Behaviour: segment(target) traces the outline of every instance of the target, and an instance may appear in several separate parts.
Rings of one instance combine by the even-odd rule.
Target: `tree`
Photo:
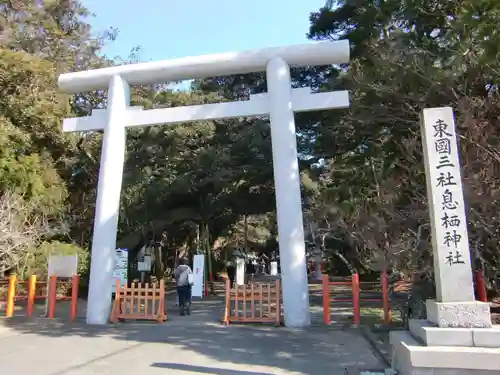
[[[348,70],[340,66],[337,77],[325,83],[331,87],[347,87],[351,92],[351,107],[350,111],[326,113],[320,125],[316,146],[326,159],[320,178],[322,195],[337,211],[338,231],[354,233],[374,257],[381,251],[400,256],[394,265],[409,264],[411,269],[430,269],[427,209],[419,127],[419,115],[422,108],[450,105],[455,109],[459,131],[465,193],[468,204],[469,229],[475,254],[482,259],[492,279],[498,268],[497,249],[488,244],[498,239],[498,222],[482,208],[486,206],[492,213],[498,209],[497,189],[498,147],[496,112],[499,108],[496,78],[498,69],[497,45],[484,37],[498,20],[498,5],[492,1],[475,2],[467,1],[438,2],[434,1],[404,2],[395,0],[382,2],[339,2],[337,8],[326,7],[311,15],[310,37],[316,39],[348,38],[352,45],[352,58]],[[492,32],[491,39],[496,40],[497,34]],[[484,195],[492,198],[485,202]],[[417,246],[420,252],[411,251]]]
[[[77,173],[77,168],[81,158],[77,136],[61,133],[62,118],[69,117],[73,110],[83,107],[84,97],[74,99],[59,92],[56,83],[58,73],[76,65],[84,66],[103,65],[108,61],[96,55],[102,43],[102,38],[91,38],[89,26],[82,20],[88,13],[78,2],[72,1],[55,2],[7,1],[0,6],[0,33],[2,44],[0,51],[0,167],[0,194],[3,200],[2,215],[19,219],[6,225],[1,250],[4,269],[18,266],[31,254],[42,241],[56,237],[71,242],[70,229],[74,224],[73,217],[68,215],[68,186]]]

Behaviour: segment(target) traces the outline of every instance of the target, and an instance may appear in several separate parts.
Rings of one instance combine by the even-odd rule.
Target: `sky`
[[[195,0],[188,1],[173,0],[83,0],[83,4],[97,16],[89,21],[97,31],[102,31],[110,27],[118,28],[119,32],[118,39],[104,49],[108,57],[120,56],[126,58],[132,48],[138,46],[142,47],[138,56],[141,61],[159,60],[214,53],[237,51],[307,42],[306,35],[309,28],[309,13],[316,11],[325,4],[325,0]]]

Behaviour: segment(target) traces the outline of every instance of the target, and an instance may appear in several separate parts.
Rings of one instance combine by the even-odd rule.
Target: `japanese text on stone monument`
[[[422,131],[426,169],[427,186],[432,230],[434,257],[434,264],[437,277],[446,278],[440,283],[442,298],[450,300],[457,300],[453,295],[457,293],[456,289],[462,285],[465,289],[464,296],[458,297],[460,301],[470,297],[470,289],[467,285],[471,277],[471,270],[467,231],[457,142],[454,119],[451,108],[433,108],[424,110]],[[445,283],[451,285],[441,285]]]
[[[452,266],[456,264],[464,264],[462,251],[460,244],[462,237],[460,233],[460,227],[461,221],[456,212],[459,206],[458,201],[454,199],[453,193],[449,187],[457,185],[455,171],[457,166],[451,162],[452,150],[451,138],[454,134],[450,132],[449,126],[443,119],[438,118],[433,125],[434,132],[433,137],[434,145],[437,155],[437,160],[435,168],[440,171],[437,180],[437,185],[439,193],[441,197],[441,227],[444,228],[443,245],[447,247],[448,252],[446,256],[446,264]]]

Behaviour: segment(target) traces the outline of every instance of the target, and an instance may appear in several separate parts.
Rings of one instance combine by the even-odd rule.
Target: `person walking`
[[[176,282],[178,298],[180,315],[184,316],[185,314],[190,315],[191,301],[191,292],[192,286],[194,282],[194,276],[192,271],[190,267],[186,264],[186,260],[181,257],[178,261],[178,267],[175,269],[174,274]]]
[[[236,265],[235,265],[233,260],[228,260],[230,261],[226,261],[226,269],[228,277],[230,281],[230,288],[232,289],[234,285],[236,274]]]
[[[256,268],[253,260],[249,260],[246,266],[246,271],[248,276],[248,280],[251,282],[254,280],[256,271]]]

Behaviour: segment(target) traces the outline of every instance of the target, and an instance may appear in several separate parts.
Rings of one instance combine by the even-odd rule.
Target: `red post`
[[[352,287],[353,301],[354,325],[359,325],[360,321],[360,288],[359,275],[356,273],[352,275]]]
[[[388,325],[390,324],[392,319],[390,306],[389,301],[389,289],[388,276],[386,270],[381,271],[382,296],[383,300],[384,320],[384,324]]]
[[[48,317],[50,318],[54,318],[55,316],[56,300],[56,283],[57,279],[56,276],[51,276],[49,282],[49,304]]]
[[[323,311],[323,321],[325,325],[330,325],[331,323],[330,301],[330,297],[329,280],[328,275],[323,275],[322,278],[322,289]]]
[[[9,283],[7,297],[7,302],[6,317],[12,317],[14,314],[15,304],[16,286],[16,282],[17,278],[16,274],[14,274],[9,277]]]
[[[223,324],[229,324],[231,309],[231,304],[230,295],[231,291],[230,284],[230,280],[226,278],[225,295],[225,309],[223,321]]]
[[[79,277],[78,275],[74,275],[72,279],[72,283],[71,304],[71,320],[75,319],[77,315],[78,303],[78,297],[79,281]]]
[[[27,311],[27,316],[30,317],[33,315],[34,309],[35,300],[36,292],[36,275],[31,275],[28,280],[28,290]]]
[[[475,276],[476,286],[477,296],[478,300],[482,302],[487,302],[488,300],[487,299],[486,286],[483,273],[481,270],[479,270],[475,272]]]

